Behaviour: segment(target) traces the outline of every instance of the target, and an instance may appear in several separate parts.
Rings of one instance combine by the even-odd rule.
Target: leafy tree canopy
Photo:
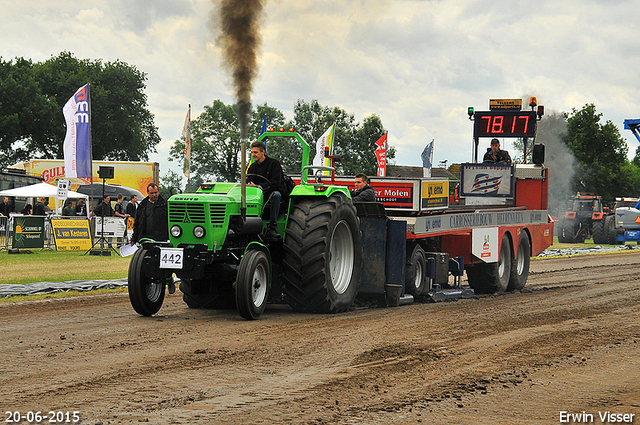
[[[377,161],[375,155],[375,143],[385,132],[380,118],[374,115],[367,117],[362,124],[356,122],[355,117],[338,107],[331,108],[322,106],[315,100],[309,103],[299,99],[294,106],[294,119],[288,122],[283,113],[267,104],[259,105],[253,110],[249,137],[249,141],[255,140],[259,136],[265,114],[268,127],[293,127],[310,146],[311,150],[310,158],[314,158],[316,140],[334,123],[334,154],[342,156],[342,161],[336,164],[338,174],[353,175],[363,172],[369,175],[376,175]],[[202,114],[192,121],[191,168],[192,180],[203,181],[217,179],[228,181],[238,181],[240,176],[240,133],[234,106],[225,104],[219,100],[215,100],[212,105],[205,106]],[[287,138],[269,138],[267,144],[267,154],[280,160],[286,173],[299,174],[301,169],[302,149],[297,141]],[[170,159],[179,161],[183,159],[184,145],[184,138],[175,142],[170,151]],[[395,158],[395,148],[389,147],[387,157],[391,159]]]
[[[155,152],[160,139],[152,115],[147,108],[147,98],[144,92],[146,75],[132,66],[120,61],[104,63],[100,60],[77,59],[70,52],[63,52],[40,64],[21,58],[5,62],[0,56],[0,166],[7,166],[17,162],[37,158],[63,159],[63,143],[66,132],[66,125],[61,109],[77,89],[86,83],[90,83],[92,140],[93,160],[128,160],[133,161],[148,160],[148,152]]]
[[[581,110],[574,108],[570,114],[565,114],[567,121],[567,134],[564,141],[572,152],[576,160],[575,171],[572,182],[574,191],[586,191],[595,193],[610,201],[617,196],[631,196],[622,189],[627,185],[627,181],[631,176],[623,171],[628,163],[627,156],[627,146],[618,129],[610,120],[600,124],[602,114],[596,112],[595,104],[586,104]]]

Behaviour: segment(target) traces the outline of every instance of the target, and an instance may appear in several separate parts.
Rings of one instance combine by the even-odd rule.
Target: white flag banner
[[[65,168],[65,177],[70,178],[91,178],[91,170],[92,168],[91,157],[90,111],[89,86],[88,83],[77,90],[75,94],[67,101],[63,108],[63,114],[67,125],[67,129],[63,145],[63,149]]]
[[[312,165],[317,166],[323,166],[328,165],[326,159],[325,150],[328,146],[330,152],[332,147],[333,133],[334,125],[331,125],[323,134],[317,141],[316,146],[316,154],[313,160]],[[324,174],[330,174],[327,170]]]
[[[191,126],[190,121],[191,109],[190,105],[186,116],[182,133],[183,137],[185,137],[185,144],[183,169],[183,173],[189,180],[190,176],[191,154]]]

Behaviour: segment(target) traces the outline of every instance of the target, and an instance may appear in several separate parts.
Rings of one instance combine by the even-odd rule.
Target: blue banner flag
[[[265,113],[261,129],[260,134],[261,135],[266,132],[267,128],[267,122],[266,124],[267,118],[267,114]]]
[[[433,150],[434,141],[433,140],[427,144],[422,153],[421,156],[423,163],[423,168],[430,169],[432,168]]]
[[[63,114],[66,122],[67,130],[63,145],[64,160],[65,166],[65,176],[68,178],[91,178],[91,143],[90,120],[90,107],[89,84],[86,84],[77,90],[74,95],[70,98],[63,108]]]

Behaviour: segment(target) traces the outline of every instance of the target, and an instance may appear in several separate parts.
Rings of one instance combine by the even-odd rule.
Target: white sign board
[[[57,196],[58,199],[66,199],[68,195],[69,185],[69,180],[59,179],[58,182],[57,187],[58,191]]]
[[[94,236],[99,237],[102,235],[104,237],[122,237],[126,228],[124,222],[123,218],[117,217],[104,217],[104,233],[102,233],[102,217],[95,217],[95,225]]]
[[[499,232],[497,227],[493,227],[489,228],[480,228],[472,230],[472,254],[476,257],[487,263],[497,262],[499,260],[498,251],[498,240]]]

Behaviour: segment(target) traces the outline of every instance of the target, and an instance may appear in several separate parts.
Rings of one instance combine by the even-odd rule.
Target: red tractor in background
[[[591,193],[580,193],[579,191],[572,201],[572,206],[560,219],[558,225],[558,240],[562,243],[582,243],[587,239],[592,237],[595,244],[600,244],[612,243],[607,229],[612,227],[614,217],[609,214],[608,208],[604,209],[601,197]]]

